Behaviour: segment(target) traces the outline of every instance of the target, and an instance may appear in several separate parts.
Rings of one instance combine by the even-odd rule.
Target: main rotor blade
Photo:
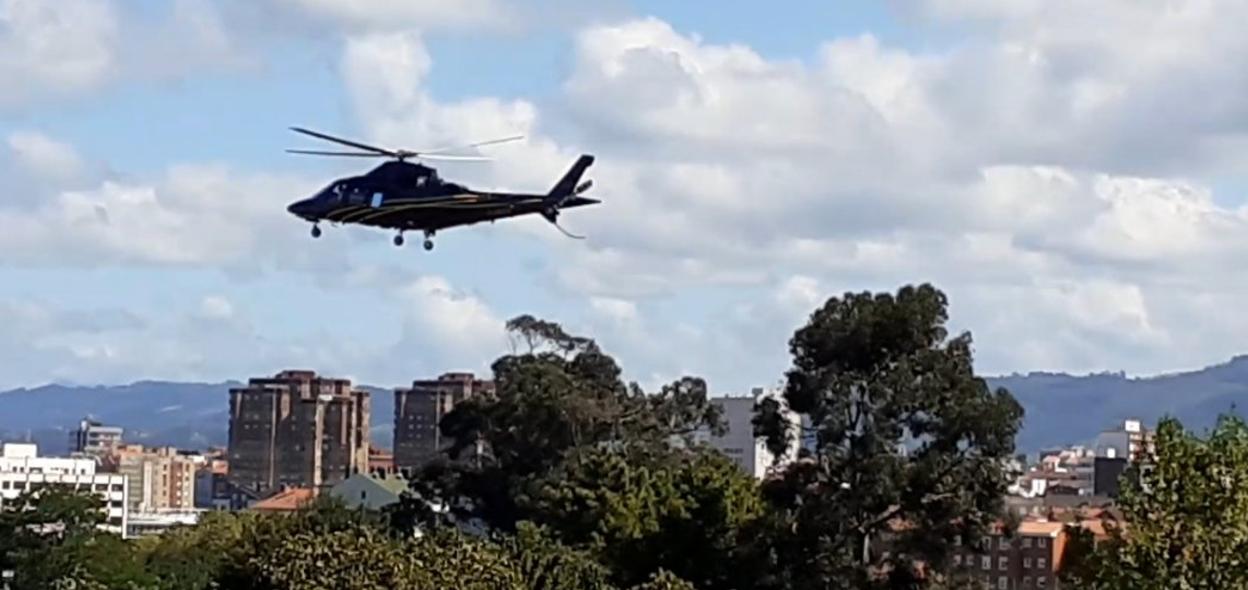
[[[440,160],[459,161],[492,161],[495,159],[490,157],[476,156],[439,155],[427,155],[424,153],[417,153],[414,157],[418,159]]]
[[[524,138],[522,134],[508,137],[483,141],[457,146],[444,147],[432,150],[416,152],[422,155],[434,154],[461,149],[472,148],[518,140]]]
[[[380,157],[386,155],[377,153],[353,152],[330,151],[310,150],[286,149],[287,152],[292,153],[313,155],[336,156],[372,157]]]
[[[341,138],[310,130],[298,127],[290,127],[294,131],[329,141],[368,151],[374,152],[385,155],[394,156],[399,155],[394,151],[385,149]]]

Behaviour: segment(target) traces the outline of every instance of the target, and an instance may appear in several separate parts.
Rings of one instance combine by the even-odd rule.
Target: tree
[[[694,585],[665,570],[660,570],[650,577],[645,583],[635,586],[630,590],[697,590]]]
[[[1118,503],[1124,525],[1107,527],[1110,539],[1100,542],[1090,559],[1071,575],[1078,588],[1097,590],[1185,588],[1190,589],[1234,588],[1248,586],[1248,562],[1243,558],[1248,549],[1248,425],[1236,415],[1223,415],[1205,440],[1184,430],[1180,422],[1170,417],[1160,421],[1156,431],[1154,456],[1135,461],[1123,475]]]
[[[689,376],[665,387],[656,395],[648,395],[635,384],[625,384],[618,364],[589,338],[569,335],[556,323],[522,316],[507,323],[511,333],[529,344],[530,352],[502,357],[493,364],[496,395],[465,400],[444,417],[439,426],[452,443],[441,458],[421,470],[414,479],[411,498],[405,501],[423,506],[446,505],[451,517],[460,522],[477,522],[492,530],[512,532],[518,523],[533,517],[520,501],[535,481],[556,468],[575,450],[603,445],[668,446],[675,438],[688,440],[699,427],[721,432],[723,427],[718,407],[709,402],[704,381]],[[432,511],[399,507],[396,513],[430,516]]]
[[[550,529],[522,521],[518,527],[516,534],[500,536],[499,542],[526,585],[526,590],[614,590],[609,579],[610,571],[595,561],[588,552],[572,548],[560,543]]]
[[[100,528],[106,521],[103,502],[97,495],[53,486],[25,493],[0,507],[0,571],[10,570],[14,572],[12,590],[55,588],[144,588],[150,581],[132,547],[113,533]]]
[[[303,531],[282,538],[273,546],[252,557],[250,563],[264,585],[275,590],[370,590],[386,588],[433,588],[419,561],[403,554],[401,548],[389,538],[368,527],[361,527],[355,530],[345,530],[326,533]]]
[[[727,458],[711,450],[625,448],[585,448],[538,482],[528,497],[533,517],[556,531],[561,539],[572,545],[585,547],[610,569],[613,581],[621,588],[643,583],[655,572],[664,569],[702,588],[733,588],[740,582],[734,556],[742,529],[763,513],[756,483]]]
[[[1094,573],[1091,564],[1091,560],[1095,550],[1096,542],[1093,532],[1081,525],[1082,519],[1078,519],[1075,523],[1065,525],[1064,530],[1066,538],[1061,557],[1061,564],[1058,576],[1061,583],[1064,587],[1078,588],[1081,581],[1090,579]]]
[[[927,284],[903,287],[895,294],[850,293],[827,300],[794,335],[790,343],[793,360],[783,396],[789,408],[807,417],[816,441],[814,456],[795,463],[764,491],[776,511],[771,534],[759,539],[754,554],[768,556],[772,566],[767,583],[799,588],[829,587],[862,588],[878,582],[900,587],[921,585],[944,571],[955,536],[974,541],[999,514],[1008,482],[1003,468],[1014,451],[1014,438],[1022,420],[1022,408],[1005,389],[993,391],[974,373],[969,332],[948,339],[946,296]],[[783,422],[781,413],[759,409],[757,429],[775,453],[796,435],[800,426]]]

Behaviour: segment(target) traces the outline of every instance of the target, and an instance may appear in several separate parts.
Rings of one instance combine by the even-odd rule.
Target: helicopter
[[[406,230],[424,232],[424,250],[433,250],[433,238],[437,232],[445,229],[531,214],[539,214],[564,234],[574,239],[585,239],[562,229],[557,220],[561,210],[596,204],[602,201],[580,196],[593,185],[591,180],[579,181],[594,161],[594,155],[580,155],[548,193],[493,192],[471,189],[461,184],[441,179],[436,169],[408,159],[477,161],[491,158],[446,154],[453,150],[518,140],[523,135],[474,143],[459,147],[420,151],[386,149],[299,127],[290,127],[293,131],[354,148],[358,151],[285,150],[290,153],[350,157],[386,157],[390,158],[364,174],[336,179],[310,197],[292,203],[286,208],[289,213],[312,224],[311,234],[314,239],[321,236],[320,222],[325,221],[335,224],[351,224],[395,230],[394,245],[402,247]]]

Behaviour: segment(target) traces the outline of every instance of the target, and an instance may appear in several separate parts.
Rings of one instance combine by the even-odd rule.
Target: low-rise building
[[[390,452],[370,446],[368,458],[368,474],[384,477],[390,476],[397,473],[394,455]]]
[[[176,510],[145,513],[132,513],[129,518],[127,526],[127,536],[132,538],[146,536],[158,535],[178,526],[193,526],[199,522],[203,510]]]
[[[317,489],[309,487],[294,487],[278,491],[272,495],[251,504],[249,509],[260,512],[279,513],[295,512],[307,506],[314,501],[318,495]]]
[[[1095,445],[1095,456],[1113,459],[1118,458],[1134,461],[1153,452],[1154,433],[1143,426],[1140,420],[1131,419],[1123,421],[1120,425],[1102,432],[1098,435]]]
[[[955,578],[982,581],[986,588],[997,590],[1037,590],[1058,588],[1058,575],[1067,538],[1064,524],[1059,522],[1024,521],[1009,535],[1002,525],[997,525],[990,534],[982,538],[977,547],[962,543],[958,539],[953,556],[953,570]]]
[[[69,449],[73,453],[90,454],[105,453],[122,443],[123,428],[105,425],[98,421],[85,417],[79,424],[78,428],[71,433]]]
[[[129,489],[126,476],[120,474],[96,473],[97,462],[91,459],[39,457],[37,445],[32,444],[5,443],[0,449],[0,506],[7,502],[12,502],[24,493],[52,487],[93,492],[102,499],[106,514],[105,529],[124,536],[127,530],[129,511]]]
[[[397,476],[384,477],[375,475],[356,474],[333,487],[330,491],[331,495],[341,499],[347,505],[353,507],[360,507],[376,510],[399,501],[404,491],[408,490],[408,481],[404,478]]]
[[[130,499],[130,509],[132,513],[148,513],[191,510],[195,508],[196,472],[198,465],[203,462],[202,457],[184,454],[172,447],[148,448],[141,445],[120,445],[111,452],[110,462],[117,466],[117,472],[127,476],[131,490]]]

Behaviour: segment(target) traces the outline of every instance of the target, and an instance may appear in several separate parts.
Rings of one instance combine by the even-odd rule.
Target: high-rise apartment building
[[[421,466],[439,450],[444,448],[450,443],[444,439],[439,428],[440,420],[457,404],[475,395],[494,394],[494,385],[493,381],[480,379],[471,373],[446,373],[433,380],[418,380],[413,382],[411,387],[397,389],[395,393],[395,414],[393,451],[395,468],[401,473],[409,472]]]
[[[351,380],[320,377],[313,371],[284,371],[272,377],[251,379],[247,387],[230,389],[229,476],[236,484],[264,493],[287,486],[316,488],[331,486],[355,473],[366,472],[368,464],[370,400],[368,392],[352,388]]]
[[[84,418],[77,429],[71,433],[70,446],[71,452],[93,454],[103,453],[122,443],[123,428],[115,426],[107,426],[99,422],[88,418]]]

